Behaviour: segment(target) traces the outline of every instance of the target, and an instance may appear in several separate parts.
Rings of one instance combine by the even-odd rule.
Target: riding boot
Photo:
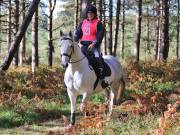
[[[106,81],[105,81],[104,77],[105,79],[104,71],[103,62],[102,64],[102,60],[103,59],[99,58],[99,65],[98,63],[99,67],[98,69],[99,71],[99,79],[101,80],[99,80],[102,88],[104,89],[109,86],[108,82]]]

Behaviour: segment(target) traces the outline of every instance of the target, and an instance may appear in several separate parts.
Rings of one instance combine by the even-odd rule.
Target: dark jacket
[[[93,43],[95,46],[96,47],[100,47],[100,45],[103,39],[104,33],[104,27],[102,23],[101,22],[100,20],[97,25],[97,28],[96,39],[97,40],[93,41]],[[81,27],[83,22],[84,21],[82,21],[77,28],[74,34],[74,40],[77,42],[82,38],[83,34]],[[88,42],[83,44],[92,44],[87,41]]]

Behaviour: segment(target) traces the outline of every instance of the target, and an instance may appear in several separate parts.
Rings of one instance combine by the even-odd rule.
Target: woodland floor
[[[88,103],[86,111],[91,116],[84,117],[78,110],[77,119],[77,124],[73,129],[69,130],[66,128],[69,123],[69,116],[70,108],[69,101],[63,81],[63,75],[64,71],[57,67],[49,69],[45,66],[40,66],[34,75],[31,73],[30,68],[26,67],[14,69],[11,69],[7,72],[1,74],[0,85],[0,134],[4,135],[9,134],[34,134],[51,135],[74,134],[97,135],[97,134],[104,135],[120,135],[178,135],[180,132],[180,61],[172,61],[167,63],[151,62],[143,62],[137,63],[130,61],[127,64],[125,69],[126,73],[126,91],[122,100],[122,104],[118,106],[114,106],[113,116],[110,119],[107,115],[108,109],[107,105],[103,103],[104,99],[101,94],[97,94],[93,95],[91,102]],[[80,103],[81,97],[78,98],[78,103]]]

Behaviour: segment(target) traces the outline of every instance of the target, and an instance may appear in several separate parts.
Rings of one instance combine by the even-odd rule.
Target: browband
[[[63,40],[69,40],[73,42],[73,39],[66,37],[61,38],[61,42]]]

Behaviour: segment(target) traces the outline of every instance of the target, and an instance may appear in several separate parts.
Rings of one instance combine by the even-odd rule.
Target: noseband
[[[72,50],[70,54],[64,53],[61,54],[61,56],[65,56],[69,57],[70,60],[72,55],[74,52],[74,48],[72,44],[71,46]],[[61,40],[61,41],[65,40],[69,40],[72,41],[73,44],[73,39],[67,37],[63,37]],[[68,63],[76,63],[82,61],[85,57],[85,56],[79,60],[75,61],[71,61]]]

